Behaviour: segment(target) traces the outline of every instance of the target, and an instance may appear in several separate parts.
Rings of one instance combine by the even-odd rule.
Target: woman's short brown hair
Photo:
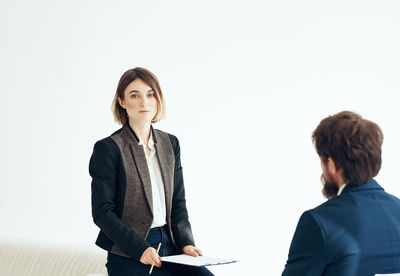
[[[155,75],[147,69],[139,67],[135,67],[137,68],[127,70],[121,77],[119,81],[112,105],[112,109],[115,121],[123,125],[128,123],[128,116],[126,110],[119,105],[118,98],[124,99],[125,90],[130,83],[137,79],[140,79],[144,82],[151,87],[155,95],[157,102],[157,112],[151,123],[154,123],[165,117],[166,106],[165,105],[164,99],[159,82]]]
[[[373,122],[362,118],[360,115],[349,111],[344,111],[334,115],[323,119],[312,135],[312,138],[317,151],[323,162],[327,162],[328,157],[331,157],[337,166],[342,168],[344,179],[347,184],[358,185],[365,183],[377,175],[381,167],[381,148],[383,141],[383,134],[379,126]]]

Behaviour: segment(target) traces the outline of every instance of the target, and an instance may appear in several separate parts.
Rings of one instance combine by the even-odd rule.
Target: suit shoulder
[[[172,147],[175,155],[176,156],[180,154],[180,150],[179,141],[177,137],[173,135],[168,133],[169,138],[171,142]]]
[[[315,209],[310,209],[312,210],[304,211],[299,220],[297,228],[300,232],[306,230],[306,235],[309,235],[309,233],[319,233],[321,240],[324,243],[326,235],[325,228],[323,224],[313,211]]]
[[[102,139],[98,140],[95,144],[106,145],[111,143],[112,139],[112,137],[119,134],[122,130],[122,128],[119,129],[115,131],[110,135]]]
[[[396,196],[386,192],[387,191],[383,192],[391,199],[396,202],[400,204],[400,199]]]
[[[119,151],[118,145],[116,143],[112,137],[113,136],[115,135],[115,131],[111,136],[109,136],[97,141],[94,146],[94,152],[98,152],[107,153],[117,154]]]
[[[171,134],[168,133],[169,139],[170,137],[171,143],[174,145],[172,146],[176,145],[179,145],[179,141],[177,137],[175,135]]]
[[[330,199],[316,207],[312,209],[308,210],[308,212],[318,219],[319,218],[327,216],[332,213],[337,212],[340,208],[342,204],[340,201],[339,197],[335,197]]]
[[[157,129],[154,129],[154,131],[158,132],[160,134],[168,136],[174,149],[177,147],[175,146],[179,146],[179,142],[178,138],[174,135],[170,133]]]
[[[172,136],[170,135],[175,136],[165,131],[158,129],[154,128],[154,130],[156,133],[165,135]]]
[[[314,223],[317,222],[317,221],[314,215],[313,210],[315,209],[311,209],[311,210],[304,211],[300,218],[300,221],[305,221]]]
[[[123,128],[121,128],[111,134],[110,137],[111,137],[118,134],[122,131]]]

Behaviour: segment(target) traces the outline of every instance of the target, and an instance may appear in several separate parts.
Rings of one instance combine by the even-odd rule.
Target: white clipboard
[[[216,258],[203,256],[194,257],[189,255],[183,254],[179,255],[176,255],[161,257],[161,261],[164,262],[168,262],[186,265],[199,267],[202,266],[206,266],[219,265],[232,263],[237,262],[236,260],[232,260]]]

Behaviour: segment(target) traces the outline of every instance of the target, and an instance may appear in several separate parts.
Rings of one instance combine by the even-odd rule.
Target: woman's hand
[[[155,266],[159,268],[160,266],[161,268],[161,259],[157,253],[156,254],[156,249],[152,248],[153,247],[148,247],[143,253],[140,259],[140,262],[146,265],[152,265],[154,261],[155,262]]]
[[[195,257],[200,256],[202,256],[202,251],[199,249],[191,245],[186,245],[188,246],[183,247],[183,253],[184,253],[191,256]]]

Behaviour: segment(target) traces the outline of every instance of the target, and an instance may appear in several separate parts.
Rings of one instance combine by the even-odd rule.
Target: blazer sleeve
[[[150,245],[134,231],[126,226],[116,214],[116,206],[115,201],[118,185],[117,187],[119,168],[119,163],[122,162],[119,149],[112,138],[106,138],[96,143],[90,161],[89,168],[89,172],[92,178],[91,188],[92,190],[92,214],[95,224],[104,232],[107,237],[127,254],[137,260],[139,260],[142,254]]]
[[[322,275],[325,267],[327,255],[325,236],[323,231],[318,222],[310,211],[306,211],[302,215],[298,223],[290,248],[287,262],[284,270],[282,274],[284,276],[295,276],[302,275],[313,276]]]
[[[175,156],[174,181],[174,189],[172,202],[171,221],[171,226],[175,241],[177,245],[180,250],[187,245],[191,245],[195,246],[195,244],[188,216],[186,205],[184,184],[183,177],[181,162],[180,157],[180,148],[178,138],[172,135],[169,135],[174,152]]]

